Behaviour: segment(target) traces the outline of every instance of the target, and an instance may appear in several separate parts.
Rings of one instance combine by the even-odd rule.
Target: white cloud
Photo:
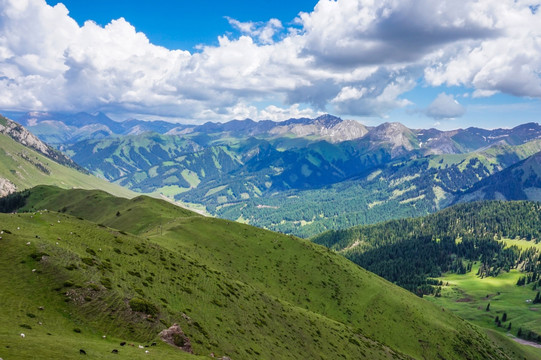
[[[245,22],[241,22],[235,19],[229,17],[225,17],[232,26],[240,31],[244,34],[256,39],[262,44],[272,44],[274,41],[274,36],[284,28],[280,20],[274,18],[265,23]]]
[[[106,111],[135,114],[160,114],[199,121],[245,117],[278,119],[323,111],[332,111],[340,115],[384,116],[393,109],[411,104],[403,94],[413,89],[421,78],[430,85],[463,86],[471,88],[472,97],[490,96],[497,92],[529,97],[541,97],[541,12],[532,12],[525,1],[469,0],[460,1],[404,0],[320,0],[312,13],[301,13],[296,21],[296,28],[287,28],[277,19],[259,23],[228,20],[241,34],[237,37],[221,36],[218,46],[203,46],[195,53],[168,49],[151,44],[146,36],[121,17],[102,27],[90,21],[80,26],[70,17],[67,8],[61,4],[51,7],[43,0],[0,0],[0,108],[14,110],[37,110]],[[274,103],[263,108],[253,104]]]
[[[449,119],[461,117],[465,112],[465,108],[455,99],[453,95],[449,95],[444,92],[439,94],[436,98],[428,107],[425,112],[426,115],[435,119]]]
[[[492,90],[477,89],[473,92],[472,97],[473,98],[478,98],[489,97],[494,95],[499,92],[498,91]]]
[[[365,88],[360,88],[360,89],[353,87],[349,86],[345,86],[347,87],[342,88],[338,94],[331,102],[337,103],[344,102],[350,100],[356,100],[360,99],[363,95],[367,93],[368,90]]]
[[[499,36],[491,37],[457,48],[455,52],[440,59],[425,70],[425,76],[428,82],[433,85],[463,85],[475,88],[474,97],[490,96],[498,92],[521,96],[541,98],[541,12],[532,12],[529,7],[530,3],[523,1],[481,1],[478,5],[479,13],[493,18],[493,27],[500,32]]]

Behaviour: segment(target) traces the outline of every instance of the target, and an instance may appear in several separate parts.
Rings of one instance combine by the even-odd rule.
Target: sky
[[[256,120],[268,119],[279,121],[294,117],[313,117],[327,113],[373,125],[388,121],[399,121],[412,128],[510,127],[527,122],[541,122],[541,10],[535,1],[511,0],[379,0],[262,1],[105,0],[0,0],[0,109],[7,111],[103,112],[118,120],[129,118],[158,119],[189,123],[250,118]]]

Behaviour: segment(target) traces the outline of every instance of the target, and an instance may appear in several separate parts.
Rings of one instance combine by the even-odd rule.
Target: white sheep
[[[25,338],[25,334],[23,333],[20,334],[21,338]]]
[[[32,242],[27,242],[26,245],[30,245],[31,243]]]
[[[140,345],[139,346],[138,345],[139,349],[144,349],[144,346]]]

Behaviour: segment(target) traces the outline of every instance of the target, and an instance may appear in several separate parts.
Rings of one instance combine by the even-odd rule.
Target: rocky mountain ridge
[[[499,143],[511,145],[519,145],[532,140],[541,138],[541,126],[536,123],[523,124],[510,129],[484,129],[473,127],[448,131],[433,129],[410,129],[399,123],[384,123],[374,127],[368,127],[355,120],[346,120],[327,114],[313,119],[305,118],[294,118],[279,122],[268,120],[255,121],[250,119],[234,120],[222,123],[210,122],[201,125],[177,124],[164,121],[145,121],[134,119],[119,122],[113,120],[103,113],[91,114],[86,113],[66,114],[39,112],[30,112],[19,116],[16,120],[45,142],[59,147],[63,144],[73,144],[83,140],[129,135],[138,135],[147,132],[154,132],[167,135],[209,137],[215,139],[226,137],[240,138],[255,137],[270,139],[282,137],[305,138],[311,141],[323,140],[333,143],[361,140],[368,142],[370,147],[386,146],[390,148],[393,158],[408,152],[418,150],[422,155],[439,154],[458,154],[471,152]]]
[[[34,150],[42,154],[60,164],[65,165],[86,173],[86,170],[78,165],[71,159],[45,143],[21,125],[7,118],[0,115],[0,133],[5,134],[21,144]]]

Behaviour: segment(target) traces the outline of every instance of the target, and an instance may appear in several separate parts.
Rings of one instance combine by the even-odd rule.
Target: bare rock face
[[[415,136],[412,131],[401,124],[396,122],[391,123],[384,123],[371,130],[366,136],[370,139],[373,147],[380,146],[386,144],[391,147],[391,156],[394,158],[414,149],[418,146],[414,142]]]
[[[359,122],[352,120],[345,120],[329,115],[324,115],[315,119],[297,123],[284,122],[285,125],[281,125],[280,123],[270,130],[268,134],[277,135],[283,135],[289,133],[302,137],[309,136],[316,136],[334,143],[361,138],[368,132],[367,128]]]
[[[15,185],[7,179],[3,178],[0,177],[0,197],[3,197],[15,192],[16,192],[17,189]]]
[[[159,335],[161,339],[165,342],[182,350],[188,353],[194,354],[191,345],[190,340],[184,333],[178,324],[175,323],[169,328],[162,331]]]
[[[76,169],[86,173],[88,172],[82,168],[72,160],[43,142],[21,125],[11,120],[0,115],[0,133],[5,134],[21,144],[33,149],[51,159],[59,163]]]

